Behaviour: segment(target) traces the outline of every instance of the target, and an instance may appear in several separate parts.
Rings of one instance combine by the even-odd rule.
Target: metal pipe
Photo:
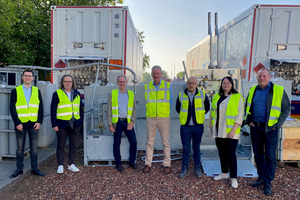
[[[185,63],[186,62],[182,61],[185,72],[185,74],[188,81],[188,76],[186,68]]]
[[[216,68],[221,68],[220,63],[220,57],[219,53],[220,55],[219,48],[219,38],[218,23],[218,14],[216,11],[215,16],[215,34],[217,37],[217,64]]]
[[[208,67],[209,69],[213,69],[214,67],[212,64],[212,38],[211,23],[211,12],[208,12],[208,33],[210,36],[210,63]]]
[[[94,105],[94,101],[96,89],[98,78],[99,71],[100,65],[98,64],[96,76],[94,86],[94,88],[92,100],[93,101],[91,105],[91,109],[92,109]]]

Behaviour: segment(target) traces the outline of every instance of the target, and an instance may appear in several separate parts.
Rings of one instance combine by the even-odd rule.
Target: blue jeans
[[[26,136],[26,132],[28,132],[29,137],[30,149],[31,171],[37,169],[38,146],[38,138],[39,130],[33,130],[35,129],[28,124],[30,123],[23,123],[23,129],[22,131],[15,129],[16,134],[17,146],[16,154],[17,164],[16,164],[18,169],[23,170],[24,166],[24,152]]]
[[[256,126],[254,127],[250,127],[251,129],[251,137],[254,155],[255,160],[257,167],[257,171],[260,179],[261,178],[264,182],[264,184],[270,184],[273,179],[274,179],[276,167],[276,152],[278,145],[278,128],[277,130],[273,130],[267,133],[265,131],[265,127]]]
[[[191,144],[191,140],[192,142],[193,150],[194,154],[193,155],[195,168],[201,168],[201,160],[200,145],[203,133],[203,128],[204,130],[203,124],[196,126],[185,126],[181,125],[180,129],[181,141],[183,146],[182,161],[182,168],[188,168],[189,163]]]
[[[119,119],[117,123],[116,130],[115,128],[114,138],[113,151],[116,165],[121,165],[121,159],[120,150],[122,131],[123,133],[123,130],[126,135],[130,144],[130,148],[129,150],[130,154],[129,161],[130,164],[134,163],[136,159],[137,149],[137,144],[135,132],[133,127],[132,130],[127,130],[127,120],[122,121]]]

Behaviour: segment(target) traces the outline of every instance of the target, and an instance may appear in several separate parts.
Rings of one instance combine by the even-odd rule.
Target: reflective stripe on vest
[[[117,123],[118,121],[119,116],[118,113],[118,97],[119,89],[114,89],[116,90],[112,90],[112,123]],[[134,93],[130,90],[128,90],[128,96],[127,113],[127,123],[130,123],[131,121],[132,114],[134,102]]]
[[[145,84],[145,94],[146,106],[147,110],[146,113],[146,117],[169,117],[170,111],[170,83],[163,80],[161,80],[161,82],[160,86],[157,91],[154,86],[152,80],[149,84]]]
[[[59,99],[59,102],[57,108],[57,119],[69,121],[67,120],[71,120],[71,119],[74,114],[74,118],[78,120],[79,118],[80,120],[80,97],[78,94],[76,97],[73,101],[73,104],[70,100],[66,94],[63,90],[60,89],[56,91]]]
[[[236,116],[238,113],[238,109],[240,98],[244,99],[243,98],[240,93],[235,93],[237,94],[232,94],[228,97],[230,98],[226,109],[226,132],[227,134],[231,131],[233,127],[235,122]],[[211,114],[212,124],[214,127],[216,122],[217,116],[217,103],[220,98],[220,96],[218,93],[213,97],[212,103]],[[235,134],[239,134],[240,132],[241,127],[239,126],[236,131]]]
[[[17,97],[17,101],[15,105],[18,116],[18,117],[22,123],[25,123],[29,121],[34,122],[36,122],[38,118],[39,103],[40,103],[38,95],[38,88],[34,86],[32,86],[32,91],[30,100],[28,104],[28,105],[24,94],[23,87],[21,84],[20,86],[16,87]]]
[[[199,89],[197,95],[196,93],[194,98],[195,100],[195,115],[197,124],[202,124],[204,123],[205,115],[204,101],[205,99],[205,92],[201,90],[201,93]],[[180,92],[179,97],[179,101],[181,102],[181,106],[180,111],[179,118],[181,125],[185,125],[187,122],[188,112],[189,102],[189,98],[184,92]]]
[[[271,107],[270,114],[268,122],[268,126],[270,127],[277,123],[278,121],[278,119],[281,113],[281,103],[283,95],[284,89],[284,88],[285,87],[274,84],[273,91],[273,95]],[[250,113],[250,109],[252,102],[253,96],[257,86],[254,86],[250,89],[247,101],[246,114],[245,120],[247,118],[248,114],[252,114]]]

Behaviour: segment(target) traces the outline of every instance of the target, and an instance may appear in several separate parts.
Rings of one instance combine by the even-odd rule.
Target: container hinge
[[[272,20],[273,19],[280,19],[280,15],[270,15],[270,19]]]
[[[74,16],[70,15],[67,15],[65,16],[66,20],[70,19],[74,19]]]

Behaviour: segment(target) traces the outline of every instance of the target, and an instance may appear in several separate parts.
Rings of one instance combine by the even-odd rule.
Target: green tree
[[[51,15],[50,6],[53,5],[86,6],[84,5],[93,6],[101,5],[104,6],[122,4],[124,0],[13,0],[15,1],[7,0],[0,0],[0,68],[9,65],[29,65],[50,67],[51,35]]]
[[[150,67],[150,56],[145,53],[143,57],[143,71],[145,71],[145,69]],[[144,31],[139,32],[137,28],[136,30],[138,34],[138,38],[141,45],[142,50],[143,49],[143,45],[145,36],[143,35],[144,33]]]
[[[168,78],[169,77],[167,72],[163,70],[162,71],[162,77],[164,77]]]
[[[145,69],[150,67],[150,63],[149,65],[150,61],[150,56],[146,53],[145,52],[143,59],[143,69],[145,72]]]
[[[145,83],[149,83],[152,79],[151,75],[149,74],[151,73],[145,72],[143,74],[143,82]]]
[[[177,73],[176,77],[179,77],[181,79],[183,77],[185,77],[185,73],[186,72],[182,71],[178,73]]]

